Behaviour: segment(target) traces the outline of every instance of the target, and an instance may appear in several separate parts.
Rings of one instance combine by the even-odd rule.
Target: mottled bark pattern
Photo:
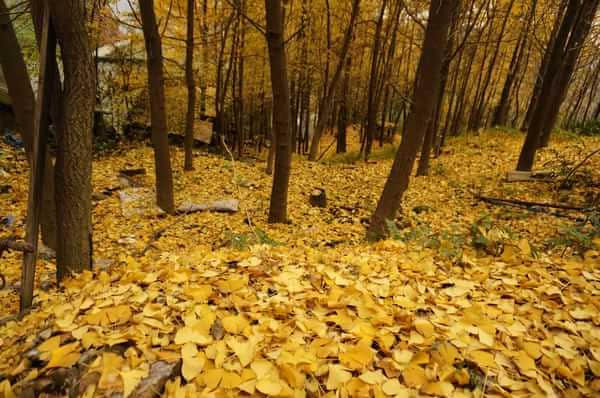
[[[64,0],[55,0],[50,3],[51,16],[61,50],[64,75],[64,80],[61,98],[61,112],[57,125],[56,192],[58,231],[57,264],[58,281],[71,273],[91,268],[91,210],[92,138],[93,116],[95,101],[95,80],[94,67],[86,23],[84,1]]]

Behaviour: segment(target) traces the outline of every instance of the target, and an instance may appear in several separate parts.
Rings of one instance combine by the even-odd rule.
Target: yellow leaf
[[[207,334],[201,333],[198,329],[187,326],[185,326],[178,330],[175,336],[175,344],[182,345],[188,343],[195,343],[201,345],[206,345],[212,343],[212,337]]]
[[[431,395],[446,397],[451,397],[454,390],[454,387],[450,382],[433,382],[425,384],[421,389],[421,392]]]
[[[61,340],[61,336],[57,334],[57,336],[52,337],[40,344],[37,348],[40,352],[48,352],[56,350],[60,345]]]
[[[223,369],[210,369],[205,372],[202,377],[203,377],[204,382],[209,389],[211,390],[216,388],[223,377],[224,371]]]
[[[496,368],[496,363],[494,357],[494,355],[488,352],[480,350],[476,350],[469,353],[468,356],[481,367]]]
[[[220,386],[221,388],[230,389],[236,388],[240,385],[242,381],[240,375],[234,372],[224,372],[221,382]]]
[[[126,371],[121,371],[121,375],[123,382],[123,390],[124,390],[123,394],[124,398],[126,398],[130,395],[141,380],[143,378],[147,376],[148,372],[143,370],[136,369],[132,370]]]
[[[98,385],[100,388],[107,389],[116,388],[121,380],[119,379],[121,367],[122,367],[124,360],[121,356],[111,352],[104,352],[102,356],[102,373]]]
[[[341,363],[346,366],[352,369],[359,370],[364,368],[368,366],[372,361],[374,357],[374,353],[370,346],[369,342],[365,340],[361,340],[358,344],[350,348],[344,352],[339,354],[339,358]]]
[[[428,338],[432,336],[434,332],[434,328],[432,324],[432,323],[425,319],[416,319],[414,323],[414,325],[416,329],[423,337]]]
[[[418,388],[423,385],[427,382],[427,380],[424,369],[422,367],[415,365],[411,365],[403,370],[402,375],[405,382],[407,386],[412,387]]]
[[[326,387],[329,390],[333,390],[337,389],[341,386],[347,382],[352,378],[352,374],[340,365],[329,365],[328,377]]]
[[[266,379],[259,380],[256,384],[256,389],[266,395],[271,396],[276,396],[281,392],[282,388],[281,382],[279,380],[272,378],[264,378]]]
[[[6,379],[4,379],[0,384],[0,396],[1,396],[5,398],[16,398],[16,396],[13,391],[10,382]]]
[[[275,369],[274,365],[270,362],[266,360],[262,359],[254,360],[250,366],[250,367],[255,374],[256,378],[260,379],[264,378],[273,372]]]
[[[386,395],[393,396],[407,396],[410,391],[409,389],[401,385],[397,378],[393,378],[385,382],[382,386],[382,390]]]
[[[189,287],[183,290],[184,294],[192,298],[195,302],[202,303],[207,302],[208,298],[212,295],[213,289],[210,285],[201,285],[194,287]]]
[[[81,355],[79,351],[80,345],[78,341],[74,343],[68,344],[53,350],[51,353],[50,360],[46,367],[49,368],[56,368],[60,367],[69,368],[73,366],[79,359]]]
[[[287,381],[290,386],[294,388],[303,388],[305,381],[305,375],[301,372],[295,367],[289,364],[281,364],[279,368],[282,378]]]
[[[236,315],[234,316],[227,316],[222,319],[222,323],[224,328],[228,333],[235,334],[240,334],[249,324],[245,317],[241,315]]]
[[[369,371],[362,373],[359,377],[359,379],[365,383],[372,385],[376,384],[380,384],[384,382],[386,379],[381,370],[377,370],[379,371]]]
[[[518,367],[521,372],[523,373],[537,369],[534,360],[524,351],[519,351],[513,356],[513,360]]]
[[[200,373],[205,365],[206,359],[204,353],[200,352],[197,356],[189,357],[182,357],[182,374],[186,381],[191,381],[197,377]]]
[[[232,349],[240,361],[242,367],[248,366],[252,360],[255,354],[255,343],[250,340],[243,342],[241,342],[235,339],[230,339],[228,342],[229,347]]]

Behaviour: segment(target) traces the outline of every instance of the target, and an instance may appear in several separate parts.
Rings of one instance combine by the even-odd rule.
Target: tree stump
[[[309,200],[310,204],[314,207],[319,207],[324,208],[327,206],[327,202],[326,193],[324,189],[320,188],[316,188],[311,192]]]

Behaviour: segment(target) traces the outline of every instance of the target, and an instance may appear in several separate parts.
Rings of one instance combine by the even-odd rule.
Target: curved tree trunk
[[[437,98],[445,49],[448,43],[448,33],[452,18],[453,2],[442,0],[432,0],[430,5],[428,22],[416,76],[415,87],[411,108],[407,123],[407,129],[395,157],[390,174],[385,184],[383,192],[371,220],[367,233],[367,238],[373,240],[379,239],[387,235],[386,220],[394,219],[404,193],[407,189],[417,153],[422,143],[425,132],[423,130],[429,123]]]

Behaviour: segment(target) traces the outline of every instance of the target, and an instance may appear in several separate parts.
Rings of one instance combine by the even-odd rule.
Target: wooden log
[[[48,136],[48,125],[50,102],[53,84],[52,80],[54,76],[51,72],[56,66],[56,39],[50,18],[49,4],[45,2],[42,31],[40,42],[40,69],[38,89],[38,98],[35,105],[34,126],[34,143],[29,188],[26,230],[26,242],[31,246],[32,250],[24,254],[21,285],[20,314],[24,313],[32,305],[39,233],[39,226],[41,213],[45,164]]]
[[[511,171],[507,173],[506,178],[506,182],[519,182],[552,181],[554,172],[547,170],[540,170],[538,171]]]

